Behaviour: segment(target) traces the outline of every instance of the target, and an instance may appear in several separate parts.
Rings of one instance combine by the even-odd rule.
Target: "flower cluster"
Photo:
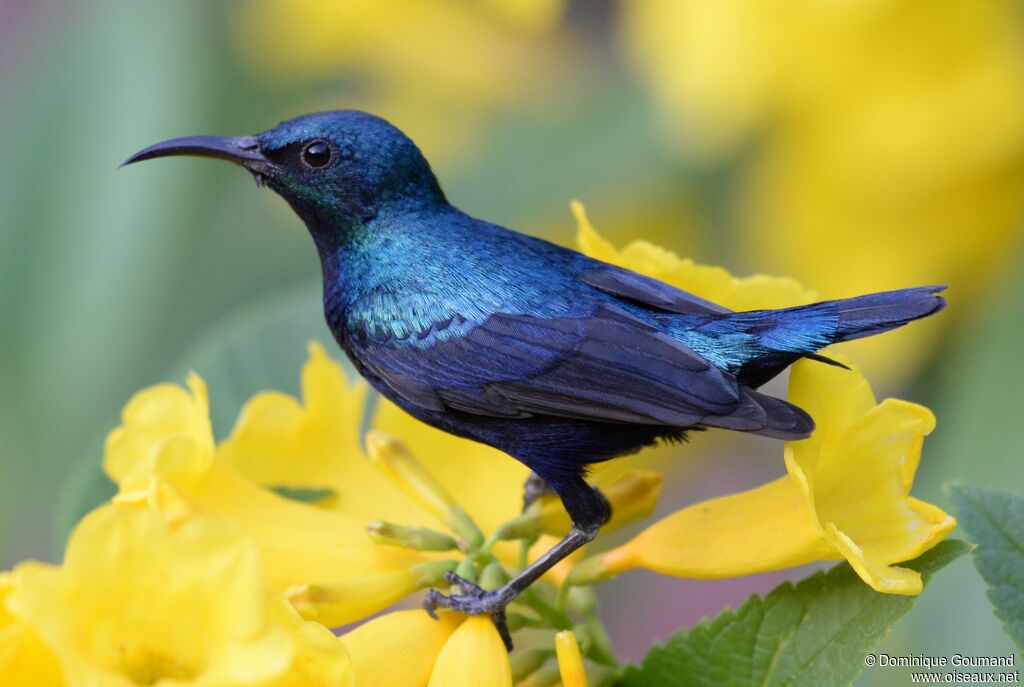
[[[383,685],[478,686],[563,684],[569,687],[610,684],[621,673],[596,610],[591,584],[639,566],[667,575],[707,578],[742,575],[820,560],[847,559],[867,585],[883,593],[916,594],[922,589],[918,573],[896,566],[937,544],[954,528],[954,519],[909,495],[923,441],[935,423],[927,408],[897,400],[876,401],[861,373],[804,362],[794,366],[789,397],[818,419],[813,437],[785,445],[786,476],[756,489],[690,506],[657,521],[620,547],[566,561],[516,600],[508,615],[510,629],[538,628],[510,658],[491,620],[442,611],[437,621],[418,609],[377,614],[425,587],[443,586],[450,570],[486,589],[496,588],[568,529],[568,520],[556,499],[542,499],[520,514],[520,489],[527,470],[498,452],[424,427],[387,404],[375,411],[367,437],[358,436],[368,391],[315,343],[302,373],[302,400],[270,391],[249,401],[230,436],[218,443],[212,434],[206,385],[194,374],[184,387],[163,384],[141,391],[125,407],[121,424],[107,437],[104,467],[119,493],[78,523],[60,566],[26,562],[0,577],[0,672],[18,684],[119,686],[144,685]],[[638,269],[734,308],[778,307],[811,299],[796,282],[760,277],[736,280],[721,269],[700,266],[644,242],[618,251],[593,230],[577,204],[581,249],[604,259]],[[651,516],[661,488],[661,475],[614,461],[591,478],[613,505],[612,529]],[[374,617],[337,635],[329,630]]]

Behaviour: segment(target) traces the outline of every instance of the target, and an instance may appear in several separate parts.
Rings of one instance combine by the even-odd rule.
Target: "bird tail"
[[[840,364],[815,352],[829,344],[851,340],[886,332],[937,312],[945,307],[947,301],[937,294],[944,290],[945,286],[928,286],[872,294],[846,299],[821,302],[777,310],[728,314],[718,320],[724,331],[742,331],[756,337],[759,351],[741,366],[738,377],[742,383],[756,389],[801,357],[836,365]]]
[[[938,294],[947,287],[940,285],[904,289],[815,304],[820,310],[833,309],[837,318],[835,328],[830,338],[833,343],[852,340],[885,332],[902,326],[912,321],[932,315],[945,307],[947,301]]]

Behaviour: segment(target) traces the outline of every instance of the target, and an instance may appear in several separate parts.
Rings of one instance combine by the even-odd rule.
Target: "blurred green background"
[[[252,134],[308,110],[356,107],[388,117],[421,144],[453,202],[474,215],[571,245],[574,229],[567,200],[583,199],[597,228],[617,243],[643,237],[698,261],[723,265],[738,275],[759,272],[796,277],[825,298],[926,283],[949,283],[951,307],[940,318],[845,349],[864,366],[879,396],[898,395],[935,408],[940,428],[927,440],[915,495],[949,508],[939,486],[949,477],[1019,492],[1024,481],[1024,368],[1018,354],[1024,335],[1024,116],[1024,5],[1014,0],[872,0],[850,4],[815,0],[624,0],[615,3],[551,0],[329,0],[143,3],[120,0],[0,0],[0,568],[25,558],[58,559],[69,521],[103,486],[97,470],[104,435],[134,390],[196,369],[210,379],[215,421],[223,436],[246,395],[268,386],[294,392],[308,337],[328,339],[317,301],[319,266],[304,229],[275,195],[254,188],[248,174],[202,161],[182,160],[118,171],[122,159],[156,140],[192,133]],[[771,587],[788,574],[715,582],[668,580],[635,572],[607,586],[603,606],[616,646],[630,659],[677,627]],[[961,560],[937,578],[881,649],[894,654],[1010,653],[970,561]],[[760,484],[784,471],[778,444],[727,437],[701,437],[679,453],[659,511]],[[859,684],[904,684],[905,671],[874,669]]]

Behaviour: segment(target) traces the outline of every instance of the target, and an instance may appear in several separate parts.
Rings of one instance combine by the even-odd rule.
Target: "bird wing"
[[[358,337],[352,350],[363,365],[406,402],[434,411],[456,410],[479,415],[513,418],[543,415],[596,421],[686,426],[700,423],[750,431],[762,430],[770,423],[759,394],[739,385],[735,377],[710,363],[691,349],[611,304],[600,304],[588,316],[549,318],[499,312],[460,334],[424,347],[405,342],[380,342]]]
[[[578,278],[585,283],[607,293],[660,310],[673,313],[703,315],[729,313],[728,309],[683,290],[660,281],[614,265],[597,263],[594,267],[580,274]]]

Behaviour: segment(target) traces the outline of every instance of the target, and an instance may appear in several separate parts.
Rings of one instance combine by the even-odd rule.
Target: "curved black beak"
[[[126,160],[121,166],[155,158],[171,156],[196,156],[227,160],[241,165],[256,174],[265,174],[272,166],[270,162],[262,153],[258,139],[254,136],[228,137],[204,136],[190,136],[166,140],[143,149]]]

